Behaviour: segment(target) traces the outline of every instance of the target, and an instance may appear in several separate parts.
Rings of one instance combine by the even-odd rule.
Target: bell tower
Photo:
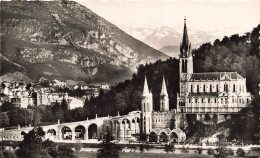
[[[165,79],[163,75],[162,90],[161,88],[160,99],[160,111],[169,111],[169,99],[166,86],[165,81]]]
[[[143,93],[142,97],[141,110],[142,129],[142,133],[144,133],[148,134],[152,129],[152,119],[153,103],[153,97],[151,92],[148,87],[146,76],[145,75],[144,86]]]
[[[179,74],[180,78],[179,79],[180,84],[179,95],[176,97],[178,98],[177,103],[177,111],[181,112],[185,112],[186,111],[185,104],[185,95],[187,91],[188,87],[187,86],[187,82],[193,72],[193,59],[191,49],[191,43],[189,43],[187,28],[186,23],[186,17],[184,20],[184,26],[183,37],[182,41],[180,45],[179,66]]]

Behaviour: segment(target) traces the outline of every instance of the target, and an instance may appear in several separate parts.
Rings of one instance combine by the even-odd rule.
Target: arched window
[[[199,85],[197,85],[197,92],[199,92]]]
[[[226,91],[227,93],[228,89],[228,86],[225,82],[224,87],[224,91]]]
[[[204,99],[202,97],[201,99],[202,103],[204,103]]]
[[[193,93],[193,85],[191,85],[191,93]]]
[[[216,85],[216,90],[218,93],[219,90],[218,85]]]
[[[145,113],[146,111],[146,107],[144,102],[143,107]]]
[[[206,92],[206,85],[203,85],[203,92]]]
[[[185,71],[187,74],[187,60],[185,60]]]
[[[226,91],[228,91],[228,84],[226,84]]]
[[[212,85],[210,83],[210,92],[212,92]]]
[[[182,73],[186,72],[185,71],[184,68],[185,70],[184,61],[183,59],[181,65],[182,69]]]
[[[233,92],[237,91],[236,90],[236,87],[234,83],[233,85]]]

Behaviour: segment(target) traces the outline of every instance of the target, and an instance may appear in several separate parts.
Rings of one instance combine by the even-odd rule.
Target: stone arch
[[[69,126],[65,126],[61,129],[62,139],[65,140],[71,140],[72,138],[72,132],[71,128],[67,127]]]
[[[140,123],[140,119],[138,118],[136,118],[136,122],[139,123]]]
[[[86,133],[86,129],[83,125],[79,125],[77,126],[76,126],[74,130],[75,132],[75,139],[80,140],[84,140],[85,138]]]
[[[160,142],[167,142],[167,134],[165,132],[161,132],[159,136]]]
[[[118,120],[114,120],[113,125],[114,123],[114,127],[113,128],[115,132],[114,131],[115,135],[115,138],[119,139],[120,137],[120,124]]]
[[[52,135],[56,135],[56,130],[54,129],[48,129],[47,132],[47,134]]]
[[[98,128],[97,124],[93,123],[89,125],[88,130],[88,138],[91,139],[97,139],[98,135],[97,126]]]
[[[149,142],[157,142],[157,134],[155,132],[151,132],[149,135]]]
[[[173,131],[173,132],[170,133],[170,139],[175,143],[179,142],[178,141],[178,134],[177,133]]]
[[[123,128],[123,132],[124,138],[126,138],[131,137],[131,133],[130,129],[131,125],[131,121],[129,119],[125,118],[122,122]]]

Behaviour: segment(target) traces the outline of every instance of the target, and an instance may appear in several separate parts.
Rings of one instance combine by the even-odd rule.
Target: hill
[[[123,80],[129,78],[138,65],[148,62],[152,62],[160,59],[165,60],[168,56],[152,48],[129,35],[114,25],[110,23],[87,8],[75,2],[63,1],[60,2],[56,1],[46,2],[48,1],[34,1],[28,2],[24,1],[16,2],[12,1],[8,2],[1,2],[1,59],[0,61],[2,66],[0,75],[18,71],[23,73],[31,79],[37,79],[41,77],[50,78],[55,78],[63,80],[78,80],[104,82],[113,82]]]
[[[169,56],[173,57],[178,58],[179,53],[180,49],[180,46],[175,46],[167,45],[169,46],[165,46],[159,49],[159,51],[163,52]]]

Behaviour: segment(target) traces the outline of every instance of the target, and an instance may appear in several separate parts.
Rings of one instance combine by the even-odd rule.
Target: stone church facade
[[[180,80],[179,78],[180,86],[180,90],[178,95],[177,104],[177,111],[183,113],[219,113],[217,114],[226,113],[237,113],[243,108],[250,104],[251,98],[251,93],[247,92],[246,85],[246,79],[244,78],[236,72],[217,72],[195,73],[193,71],[193,56],[191,50],[191,44],[189,42],[186,24],[186,20],[185,20],[183,36],[183,39],[180,47],[179,66]]]

